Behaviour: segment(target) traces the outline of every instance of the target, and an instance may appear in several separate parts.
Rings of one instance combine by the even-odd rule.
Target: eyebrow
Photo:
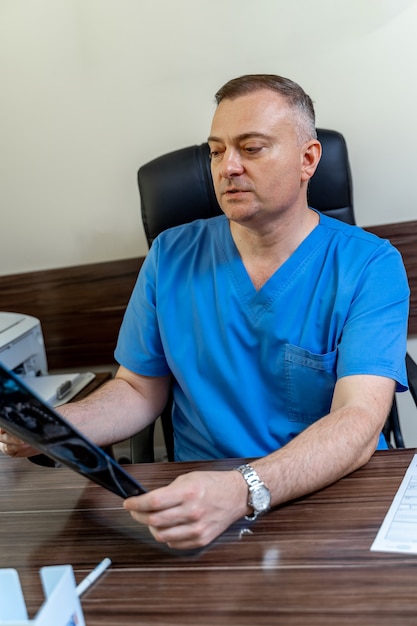
[[[235,138],[238,142],[249,139],[256,138],[265,139],[269,140],[272,138],[270,136],[264,133],[253,131],[255,132],[249,132],[243,133]],[[224,141],[220,138],[215,136],[209,136],[207,140],[209,142],[216,142],[221,143]]]

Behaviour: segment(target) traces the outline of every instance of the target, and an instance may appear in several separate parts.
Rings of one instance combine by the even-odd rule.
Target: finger
[[[212,529],[201,524],[186,524],[162,529],[149,526],[149,530],[158,543],[166,543],[170,548],[185,550],[201,548],[207,545],[217,536],[216,532],[212,532]]]
[[[5,432],[0,435],[0,450],[5,454],[15,457],[26,457],[35,454],[39,453],[27,443],[22,441],[11,435]]]
[[[137,521],[148,526],[151,533],[156,540],[161,543],[165,543],[172,548],[181,549],[188,549],[199,548],[208,544],[219,534],[225,530],[227,524],[218,523],[202,517],[197,508],[192,515],[179,506],[173,509],[156,513],[138,513],[135,511],[131,511],[132,517]]]
[[[201,504],[199,499],[192,498],[180,488],[172,484],[139,496],[130,498],[125,501],[124,506],[138,522],[151,526],[157,529],[169,528],[177,525],[192,524],[197,522],[203,517],[205,509]]]
[[[132,517],[138,522],[154,528],[158,530],[166,529],[171,527],[185,524],[193,522],[193,518],[187,514],[186,509],[182,506],[178,506],[157,511],[153,510],[139,510],[130,508],[132,503],[129,503],[129,508],[125,505],[125,509],[129,511]]]
[[[124,501],[124,505],[125,509],[131,512],[144,513],[148,513],[168,510],[181,505],[182,501],[181,494],[172,488],[172,486],[163,487],[138,496],[134,496],[129,498]]]
[[[10,444],[2,443],[0,443],[0,451],[4,454],[5,454],[9,456],[14,456],[18,452],[18,448],[17,447]]]
[[[3,430],[0,434],[0,441],[7,444],[19,444],[23,445],[25,443],[24,442],[13,435]]]
[[[21,454],[26,457],[25,451],[29,449],[29,446],[23,446],[18,444],[10,443],[1,443],[0,445],[0,449],[3,453],[8,455],[11,456],[18,456]]]

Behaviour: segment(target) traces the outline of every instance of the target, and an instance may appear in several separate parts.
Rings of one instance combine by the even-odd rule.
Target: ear
[[[317,167],[321,157],[322,152],[322,148],[320,142],[314,139],[307,142],[303,145],[301,154],[302,156],[301,181],[308,181],[313,175]]]

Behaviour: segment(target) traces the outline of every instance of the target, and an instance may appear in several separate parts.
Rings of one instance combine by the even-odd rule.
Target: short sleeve
[[[158,240],[155,240],[142,266],[123,319],[115,351],[115,358],[117,362],[133,372],[147,376],[164,376],[169,374],[170,370],[165,357],[161,339],[156,308],[156,291],[158,256],[159,249]]]
[[[337,373],[338,377],[356,374],[371,374],[389,377],[397,381],[397,391],[407,390],[407,380],[405,362],[408,323],[409,289],[405,270],[400,253],[387,241],[384,241],[370,258],[363,270],[352,300],[348,318],[345,323],[340,343],[338,347],[338,362]]]

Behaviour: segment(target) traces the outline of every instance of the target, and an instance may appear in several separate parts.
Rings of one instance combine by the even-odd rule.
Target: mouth
[[[227,196],[236,196],[242,194],[244,194],[249,192],[249,190],[240,188],[228,188],[222,192],[222,195]]]

